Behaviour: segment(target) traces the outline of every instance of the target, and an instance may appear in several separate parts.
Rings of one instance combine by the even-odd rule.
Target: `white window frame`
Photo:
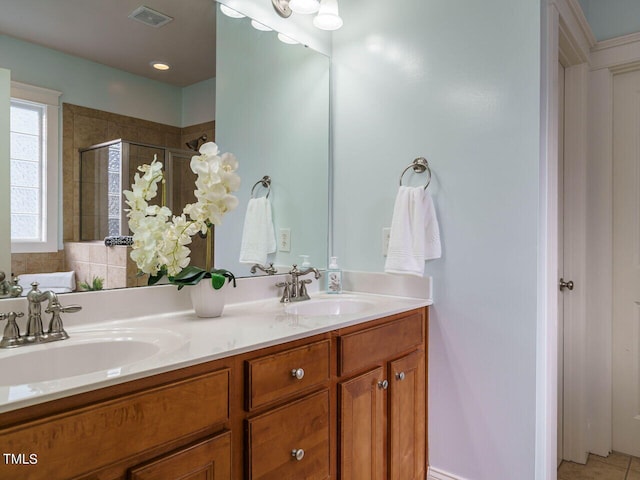
[[[46,144],[43,149],[42,155],[44,178],[42,184],[42,197],[43,233],[41,241],[11,241],[11,253],[58,252],[59,202],[59,183],[58,179],[59,173],[59,139],[60,135],[59,124],[59,99],[62,93],[57,91],[11,81],[11,98],[45,105],[45,112],[43,122],[43,128]]]

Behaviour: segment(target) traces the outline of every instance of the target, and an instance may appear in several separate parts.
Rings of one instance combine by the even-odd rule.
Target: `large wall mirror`
[[[251,265],[239,262],[245,216],[250,198],[266,196],[267,191],[259,181],[267,175],[271,180],[269,198],[277,247],[265,260],[283,272],[306,255],[315,267],[325,268],[328,247],[329,137],[329,58],[303,45],[284,44],[273,31],[256,30],[248,18],[230,18],[220,13],[218,4],[209,0],[151,0],[143,3],[153,11],[134,12],[143,5],[139,0],[125,0],[118,2],[59,0],[5,0],[0,18],[0,68],[11,70],[11,82],[59,92],[59,193],[55,205],[60,214],[56,251],[12,251],[11,270],[16,275],[74,271],[76,283],[83,282],[94,289],[93,279],[102,278],[102,288],[120,288],[147,284],[145,279],[136,277],[135,265],[128,261],[128,246],[105,246],[103,237],[117,231],[119,201],[108,203],[109,196],[117,198],[128,176],[121,173],[116,187],[108,173],[125,153],[129,172],[137,164],[150,162],[154,155],[172,165],[175,185],[188,189],[190,182],[180,171],[181,162],[188,163],[194,142],[205,137],[237,156],[242,184],[238,193],[239,207],[225,216],[215,235],[214,266],[231,270],[239,276],[250,276]],[[21,154],[11,156],[12,183],[23,173],[13,166],[29,166]],[[166,61],[172,68],[166,72],[152,70],[151,61]],[[144,24],[165,21],[159,13],[171,18],[163,27]],[[12,202],[20,191],[20,184],[12,190]],[[13,136],[12,153],[22,132]],[[171,205],[178,213],[183,205]],[[194,263],[199,261],[194,245]],[[97,181],[104,176],[104,187]]]

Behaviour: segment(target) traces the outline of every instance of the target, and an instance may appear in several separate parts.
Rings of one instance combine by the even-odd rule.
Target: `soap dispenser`
[[[333,256],[334,257],[330,257],[330,262],[327,271],[327,293],[333,294],[337,294],[342,293],[342,271],[338,265],[337,261],[337,257]]]

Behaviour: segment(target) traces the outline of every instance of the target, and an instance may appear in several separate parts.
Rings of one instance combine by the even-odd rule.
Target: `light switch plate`
[[[279,251],[286,252],[290,252],[291,248],[291,232],[290,228],[281,228],[279,231],[279,236],[278,247]]]

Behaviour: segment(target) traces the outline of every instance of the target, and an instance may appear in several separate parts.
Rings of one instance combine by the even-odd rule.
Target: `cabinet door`
[[[389,436],[389,480],[416,480],[425,478],[426,436],[425,370],[424,353],[420,351],[416,351],[389,364],[389,422],[388,430]]]
[[[371,371],[339,384],[338,388],[339,398],[340,480],[382,480],[384,476],[384,434],[385,430],[384,389],[378,384],[383,381],[383,369],[379,367]]]
[[[130,480],[164,480],[169,479],[192,480],[231,480],[231,449],[230,432],[226,432],[214,437],[190,446],[131,470],[130,475]]]

